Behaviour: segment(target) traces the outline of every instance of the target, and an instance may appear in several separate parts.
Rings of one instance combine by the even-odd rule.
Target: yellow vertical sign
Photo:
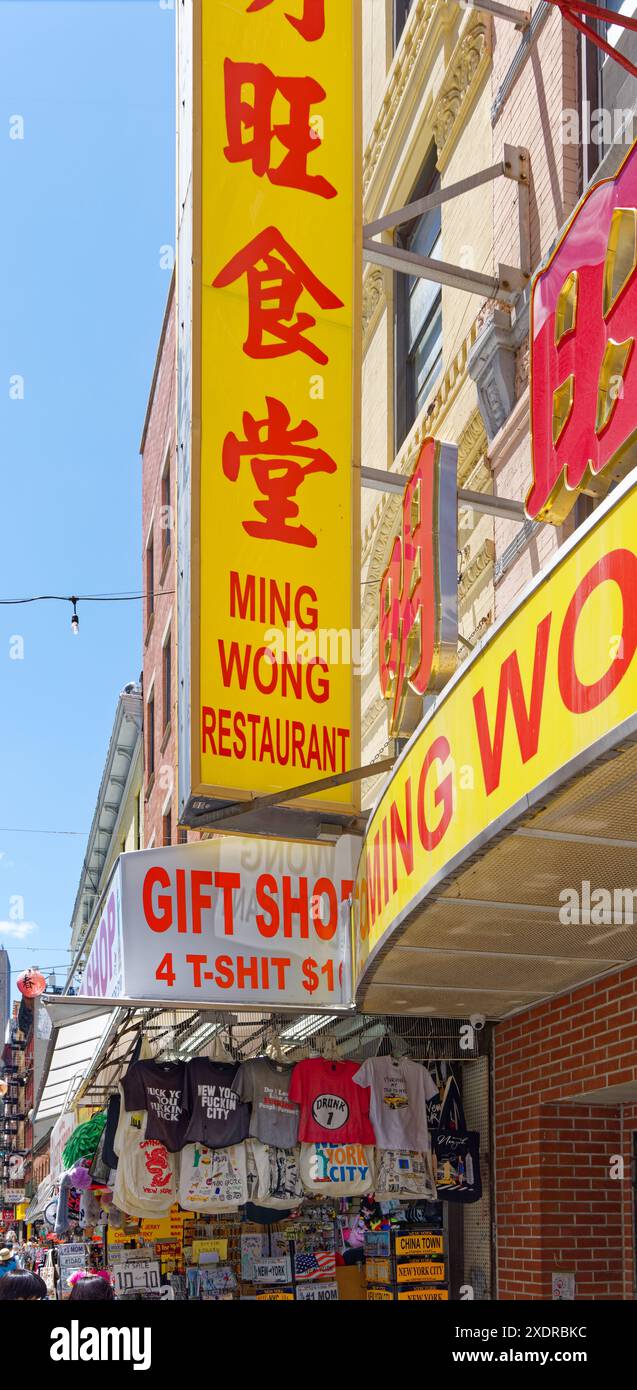
[[[281,791],[358,766],[359,451],[360,191],[358,0],[225,0],[221,6],[196,0],[194,47],[194,227],[191,726],[192,793],[213,798]],[[312,803],[342,811],[356,806],[356,790],[342,785],[312,798]]]

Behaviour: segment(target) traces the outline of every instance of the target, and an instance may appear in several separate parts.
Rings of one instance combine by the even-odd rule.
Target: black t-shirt
[[[188,1114],[184,1095],[186,1064],[182,1062],[139,1061],[131,1066],[122,1081],[126,1111],[147,1110],[146,1138],[159,1141],[171,1152],[179,1151],[183,1146],[188,1125]]]
[[[200,1142],[211,1148],[225,1147],[241,1142],[249,1134],[250,1106],[242,1102],[232,1087],[239,1068],[233,1064],[224,1064],[204,1058],[194,1058],[187,1064],[186,1081],[186,1106],[189,1118],[185,1142]]]

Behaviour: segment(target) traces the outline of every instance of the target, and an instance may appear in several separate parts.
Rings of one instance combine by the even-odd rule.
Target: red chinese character
[[[325,29],[325,0],[303,0],[303,14],[301,18],[296,18],[286,13],[287,19],[306,41],[311,42],[322,39]],[[253,0],[248,7],[247,13],[259,11],[271,4],[273,0]]]
[[[306,442],[317,438],[318,430],[305,419],[294,429],[290,429],[290,414],[284,404],[276,398],[266,396],[267,419],[257,420],[246,411],[243,416],[245,439],[241,442],[234,433],[227,434],[223,448],[223,472],[232,481],[237,481],[241,460],[245,456],[250,457],[252,472],[259,491],[266,500],[255,502],[255,509],[263,517],[262,521],[242,521],[243,529],[253,537],[281,541],[310,548],[317,547],[317,536],[305,526],[289,524],[299,516],[299,507],[293,499],[308,475],[319,472],[335,473],[337,465],[324,450],[308,447]]]
[[[531,341],[531,416],[533,484],[526,501],[527,515],[557,524],[563,522],[581,490],[599,496],[637,463],[637,353],[633,352],[637,325],[637,148],[635,144],[615,178],[600,183],[589,192],[574,215],[547,268],[537,278],[533,287]]]
[[[326,98],[325,89],[311,77],[277,78],[264,64],[236,63],[227,58],[224,65],[227,133],[229,142],[224,151],[229,162],[251,161],[254,173],[260,177],[267,175],[272,184],[306,191],[325,198],[336,197],[336,188],[320,175],[309,175],[307,168],[308,156],[320,147],[321,142],[310,126],[310,107]],[[278,92],[290,106],[290,120],[286,123],[272,123],[272,109]],[[271,145],[275,138],[289,151],[277,168],[271,168]],[[243,99],[243,87],[253,87],[253,96],[251,101]],[[252,138],[243,139],[244,131],[252,131]]]
[[[243,274],[247,275],[249,306],[249,328],[243,351],[248,355],[257,359],[288,355],[298,351],[303,352],[319,364],[326,365],[329,359],[321,349],[304,336],[304,330],[315,326],[317,320],[308,313],[300,313],[294,318],[296,305],[304,288],[323,310],[342,307],[343,302],[318,279],[275,227],[268,227],[232,258],[212,282],[216,288],[226,288]],[[264,342],[264,334],[278,341]]]
[[[402,536],[395,537],[388,565],[380,584],[379,645],[379,672],[382,695],[391,703],[389,726],[392,736],[412,731],[422,716],[422,696],[428,691],[441,688],[455,666],[457,641],[457,555],[455,526],[447,526],[451,506],[456,514],[456,453],[432,439],[426,439],[405,490],[402,512]]]

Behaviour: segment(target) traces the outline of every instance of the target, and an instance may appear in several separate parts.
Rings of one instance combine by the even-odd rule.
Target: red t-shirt
[[[369,1115],[370,1088],[357,1086],[352,1079],[360,1064],[353,1062],[336,1062],[318,1058],[303,1061],[297,1064],[292,1075],[289,1093],[289,1099],[300,1106],[299,1141],[313,1143],[329,1143],[333,1140],[374,1145],[375,1138]]]

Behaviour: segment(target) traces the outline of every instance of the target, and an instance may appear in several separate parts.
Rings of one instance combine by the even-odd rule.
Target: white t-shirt
[[[131,1112],[125,1110],[122,1094],[120,1117],[114,1141],[115,1151],[119,1158],[113,1194],[113,1202],[116,1208],[130,1216],[151,1217],[165,1215],[177,1200],[176,1155],[169,1153],[161,1142],[146,1139],[147,1111]]]
[[[245,1144],[240,1144],[212,1150],[199,1142],[184,1146],[181,1152],[179,1194],[179,1203],[183,1209],[199,1212],[215,1212],[223,1210],[234,1210],[248,1200],[246,1157]]]
[[[406,1058],[395,1060],[390,1056],[369,1058],[353,1076],[353,1081],[358,1085],[370,1088],[370,1118],[375,1134],[377,1148],[383,1149],[402,1149],[426,1153],[430,1146],[427,1122],[426,1102],[438,1094],[438,1089],[428,1071],[423,1065]]]

